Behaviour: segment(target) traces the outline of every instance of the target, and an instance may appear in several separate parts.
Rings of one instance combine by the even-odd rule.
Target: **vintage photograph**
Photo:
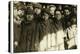
[[[49,51],[55,51],[68,50],[77,49],[76,38],[75,40],[77,33],[77,5],[69,4],[64,4],[48,3],[44,3],[28,2],[18,1],[14,1],[13,4],[13,32],[14,36],[12,37],[14,37],[13,41],[14,51],[15,53],[26,52],[34,52]]]

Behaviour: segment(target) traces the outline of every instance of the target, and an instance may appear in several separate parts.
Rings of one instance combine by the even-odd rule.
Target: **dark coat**
[[[64,23],[63,18],[59,20],[56,19],[55,21],[56,31],[57,33],[57,31],[62,29],[63,31],[64,27]]]
[[[48,34],[49,32],[50,34],[50,29],[51,29],[50,25],[50,21],[48,20],[44,21],[43,19],[40,23],[40,28],[39,26],[40,34],[40,42],[43,36]]]
[[[18,42],[20,37],[21,27],[21,25],[14,22],[13,24],[14,26],[13,25],[14,35],[14,40],[13,44],[14,48],[14,52],[18,51],[17,50],[17,46],[15,46],[15,42]]]
[[[51,33],[56,33],[56,18],[50,15],[50,20],[49,18],[50,22],[51,30],[50,29]]]
[[[37,28],[37,31],[38,33],[37,34],[38,34],[38,36],[36,36],[37,38],[36,38],[37,40],[36,40],[37,42],[36,42],[38,44],[37,50],[40,50],[39,47],[41,47],[41,46],[39,46],[40,43],[43,39],[45,35],[47,35],[48,33],[50,33],[50,21],[49,20],[46,20],[46,21],[42,20],[37,23],[37,27],[36,28]],[[48,42],[47,42],[47,45],[46,46],[48,45]],[[46,41],[48,41],[47,39]],[[48,38],[47,38],[48,39]]]
[[[64,16],[65,28],[66,29],[71,26],[71,23],[72,15],[66,15],[68,16]]]
[[[19,47],[19,52],[28,52],[26,51],[30,52],[28,51],[33,51],[34,43],[34,35],[35,29],[35,25],[34,21],[29,22],[25,20],[23,22],[22,20],[21,27],[21,33],[20,38],[19,45],[18,49]]]
[[[21,29],[21,25],[19,25],[16,23],[14,23],[14,42],[17,41],[19,41],[19,38]]]

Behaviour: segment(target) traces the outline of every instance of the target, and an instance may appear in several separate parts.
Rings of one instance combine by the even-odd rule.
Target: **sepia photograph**
[[[14,1],[13,4],[13,36],[14,34],[13,38],[14,36],[13,41],[13,49],[14,53],[27,52],[34,52],[49,51],[55,51],[70,50],[77,49],[76,39],[77,31],[77,5],[69,4],[63,4],[49,3],[29,2],[18,1]],[[10,4],[9,5],[10,7]]]

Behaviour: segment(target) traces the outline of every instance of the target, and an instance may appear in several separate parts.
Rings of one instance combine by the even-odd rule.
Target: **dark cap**
[[[65,6],[64,7],[64,11],[66,9],[70,11],[71,11],[71,7],[67,5]]]
[[[54,5],[50,5],[49,8],[54,7],[56,10],[56,6]]]
[[[27,9],[26,11],[25,9],[25,14],[34,14],[33,10],[31,9]]]
[[[33,7],[36,8],[40,8],[41,9],[42,8],[41,4],[34,4]]]
[[[42,14],[46,13],[49,14],[50,14],[49,11],[49,9],[42,9]]]
[[[31,4],[27,4],[27,7],[34,6]]]

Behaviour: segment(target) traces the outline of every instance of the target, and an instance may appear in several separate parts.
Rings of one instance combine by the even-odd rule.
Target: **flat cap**
[[[29,9],[25,10],[25,14],[33,14],[34,13],[32,9],[28,8]]]
[[[42,5],[37,3],[32,5],[34,6],[32,7],[36,8],[40,8],[41,10],[42,6]]]
[[[54,5],[49,5],[49,8],[53,7],[56,8],[56,6]]]
[[[27,4],[27,7],[33,6],[33,4]]]
[[[43,8],[42,10],[42,14],[46,13],[49,14],[50,14],[49,11],[49,9],[47,9]]]

